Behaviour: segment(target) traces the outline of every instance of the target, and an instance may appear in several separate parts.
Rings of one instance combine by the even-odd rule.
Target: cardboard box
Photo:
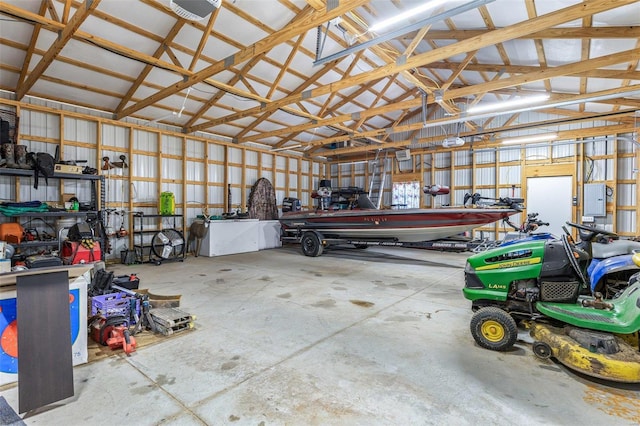
[[[55,164],[55,168],[54,169],[56,173],[82,174],[84,167],[80,166],[61,164]]]
[[[18,381],[17,325],[16,316],[17,311],[15,286],[0,287],[0,334],[3,343],[0,347],[0,385]],[[69,302],[71,325],[72,356],[73,366],[86,363],[88,359],[87,342],[87,287],[91,279],[89,270],[83,274],[70,280],[69,287]]]

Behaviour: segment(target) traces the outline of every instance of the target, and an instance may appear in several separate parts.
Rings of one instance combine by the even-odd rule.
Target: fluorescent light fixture
[[[542,95],[525,96],[514,99],[508,100],[503,102],[483,104],[474,106],[470,108],[465,112],[469,113],[475,113],[491,111],[498,111],[526,105],[539,103],[548,100],[550,96],[547,94]]]
[[[379,22],[368,28],[368,31],[375,32],[390,26],[394,24],[408,19],[426,11],[434,8],[446,3],[448,0],[434,0],[408,10],[395,16]]]
[[[559,138],[557,133],[548,133],[546,134],[542,134],[526,136],[504,139],[501,144],[519,144],[533,142],[537,142],[548,141]]]

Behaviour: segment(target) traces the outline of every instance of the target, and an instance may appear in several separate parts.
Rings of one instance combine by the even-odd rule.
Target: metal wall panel
[[[124,149],[128,147],[129,139],[129,133],[130,129],[125,127],[117,126],[109,124],[102,124],[102,144],[119,148]]]
[[[250,166],[257,166],[258,164],[258,155],[259,153],[255,151],[246,150],[245,153],[245,165]]]
[[[242,180],[243,172],[243,168],[239,166],[229,166],[227,171],[228,173],[228,183],[233,184],[241,184]],[[219,182],[223,182],[225,180],[223,180]]]
[[[298,168],[298,160],[294,158],[289,158],[288,161],[289,167],[289,171],[292,172],[296,172],[297,174]]]
[[[133,142],[135,150],[145,151],[153,153],[158,153],[158,133],[139,130],[137,128],[134,132]]]
[[[455,151],[454,156],[454,165],[457,166],[464,166],[471,165],[472,163],[472,155],[471,151],[465,150],[463,151]]]
[[[20,135],[29,135],[48,138],[59,138],[60,134],[60,120],[58,115],[56,115],[44,112],[22,109],[20,115]],[[30,151],[34,151],[31,147]]]
[[[471,186],[472,169],[468,168],[469,169],[454,169],[454,186]]]
[[[205,158],[206,148],[206,144],[205,142],[189,139],[187,139],[186,144],[186,156],[194,158],[203,159]]]
[[[475,185],[495,185],[495,167],[485,167],[481,168],[476,168],[475,179]]]
[[[636,224],[637,210],[617,210],[617,227],[633,234],[637,234]]]
[[[617,206],[637,206],[636,193],[636,184],[617,184]]]
[[[243,150],[238,148],[230,147],[229,146],[227,150],[228,154],[228,159],[229,163],[232,163],[241,164],[243,159],[243,155],[242,154]]]
[[[552,158],[557,159],[572,157],[575,155],[575,144],[564,144],[558,145],[552,144]]]
[[[261,153],[262,167],[265,168],[271,168],[273,165],[273,160],[274,156],[273,154]]]
[[[499,169],[499,184],[505,184],[520,185],[521,181],[521,166],[501,166]]]
[[[259,179],[258,174],[258,170],[256,169],[248,168],[246,169],[245,170],[245,181],[248,185],[252,185]]]
[[[225,182],[225,177],[226,175],[224,165],[220,164],[209,164],[208,171],[209,183],[221,183]],[[223,199],[210,199],[210,203],[221,203]]]
[[[284,170],[286,166],[286,161],[287,157],[276,155],[276,168],[279,169]]]
[[[173,158],[162,158],[162,171],[161,176],[165,177],[169,177],[173,179],[181,180],[183,176],[182,175],[182,160]]]
[[[223,145],[219,145],[211,143],[208,144],[209,148],[209,160],[218,161],[224,161],[225,159],[225,148]],[[216,182],[220,182],[222,181],[218,181]]]
[[[635,157],[626,157],[622,158],[618,158],[617,169],[617,179],[634,179]]]
[[[494,151],[475,151],[474,153],[476,165],[481,164],[490,164],[495,163],[496,159],[496,152]]]
[[[183,138],[175,136],[163,134],[161,137],[162,153],[164,154],[181,156],[183,153],[182,144],[183,146]]]

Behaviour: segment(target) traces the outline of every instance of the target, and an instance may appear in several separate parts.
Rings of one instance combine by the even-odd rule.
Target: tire
[[[301,239],[301,245],[302,253],[306,256],[313,257],[317,257],[321,255],[323,251],[323,247],[319,237],[316,233],[312,232],[305,232]]]
[[[515,320],[506,312],[500,308],[492,307],[486,307],[477,311],[473,316],[470,324],[471,334],[478,345],[484,348],[496,351],[507,351],[514,345],[517,339],[517,325]]]

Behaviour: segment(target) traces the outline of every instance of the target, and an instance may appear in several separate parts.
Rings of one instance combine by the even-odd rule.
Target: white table
[[[203,239],[199,255],[209,257],[241,253],[250,252],[259,250],[259,219],[240,219],[238,220],[215,220],[210,222],[207,234]]]

